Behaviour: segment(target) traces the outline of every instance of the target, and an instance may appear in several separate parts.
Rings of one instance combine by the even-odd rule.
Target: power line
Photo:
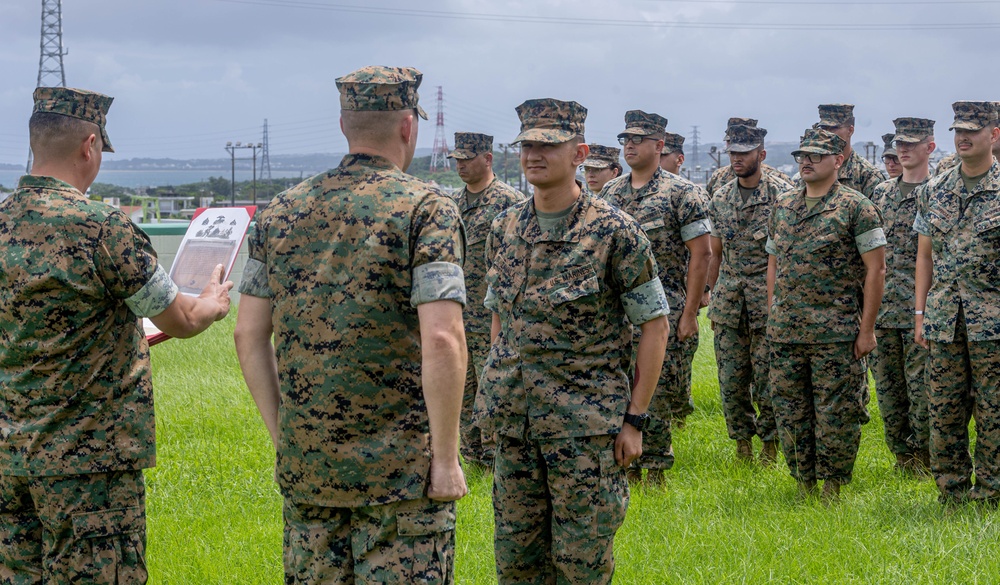
[[[366,7],[342,4],[311,2],[300,0],[214,0],[226,3],[339,12],[461,20],[605,27],[745,30],[853,31],[947,30],[976,30],[1000,28],[1000,22],[924,23],[846,23],[842,24],[810,22],[796,23],[702,22],[654,20],[601,19],[561,16],[557,17],[426,10],[403,8]],[[985,2],[988,0],[963,0],[967,2]],[[907,2],[895,1],[891,4],[910,4]],[[855,2],[859,5],[876,3]],[[942,6],[952,2],[941,2]]]

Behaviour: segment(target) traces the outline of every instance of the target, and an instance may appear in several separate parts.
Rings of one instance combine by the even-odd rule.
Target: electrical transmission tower
[[[63,49],[62,34],[61,0],[42,0],[41,36],[39,68],[36,87],[66,87],[63,58],[68,52]],[[29,152],[26,173],[30,173],[33,158],[29,147]]]
[[[696,169],[700,166],[699,163],[700,154],[699,151],[699,137],[700,137],[698,129],[699,128],[696,124],[694,127],[693,125],[692,140],[692,162],[691,167]]]
[[[448,148],[445,133],[443,103],[443,90],[442,86],[438,86],[437,91],[437,111],[436,128],[429,170],[433,172],[440,170],[450,170],[450,159],[447,157],[448,153]]]
[[[268,122],[265,118],[263,128],[261,170],[261,176],[270,182],[272,178],[269,157],[269,143]]]

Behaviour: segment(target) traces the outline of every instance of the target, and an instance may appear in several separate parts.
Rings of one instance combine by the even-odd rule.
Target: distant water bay
[[[205,181],[212,177],[221,177],[229,181],[231,177],[231,172],[227,170],[207,170],[102,170],[94,182],[111,184],[129,188],[175,186]],[[0,170],[0,183],[6,190],[14,190],[23,171]],[[272,179],[296,179],[309,177],[319,171],[309,172],[289,171],[272,171]],[[251,171],[236,170],[236,182],[249,181],[253,178]],[[262,180],[258,174],[257,180]]]

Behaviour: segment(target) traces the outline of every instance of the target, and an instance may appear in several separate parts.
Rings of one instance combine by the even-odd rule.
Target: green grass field
[[[627,520],[616,537],[617,584],[701,583],[1000,583],[1000,531],[996,512],[974,507],[948,511],[936,503],[934,484],[905,478],[892,471],[893,459],[883,444],[881,422],[872,399],[872,422],[865,426],[854,482],[844,489],[841,504],[827,509],[817,501],[797,502],[795,483],[782,462],[772,470],[734,464],[734,443],[727,437],[721,411],[710,332],[703,326],[694,379],[695,414],[675,437],[676,464],[662,487],[633,489]],[[152,583],[186,585],[281,584],[281,498],[272,480],[274,457],[262,422],[242,381],[231,335],[235,319],[232,315],[195,340],[171,340],[151,350],[157,412],[158,466],[146,473],[148,489],[148,561]],[[459,503],[455,581],[459,583],[495,583],[492,543],[491,477],[474,472],[467,477],[471,493]]]

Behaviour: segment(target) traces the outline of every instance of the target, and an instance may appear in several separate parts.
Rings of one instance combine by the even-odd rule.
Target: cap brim
[[[885,148],[883,152],[883,156],[889,155],[890,156],[898,156],[897,151],[893,148]]]
[[[808,146],[804,147],[800,147],[799,149],[792,151],[791,155],[795,156],[799,154],[814,154],[835,155],[842,154],[842,152],[831,152],[830,150],[815,146]]]
[[[521,132],[512,142],[516,143],[527,142],[536,142],[554,144],[560,144],[568,141],[577,136],[577,133],[571,131],[559,129],[553,129],[533,128]]]
[[[422,109],[422,107],[418,104],[415,109],[420,117],[425,120],[428,120],[428,116],[426,112]]]
[[[667,147],[669,146],[664,146],[661,150],[661,156],[671,154],[675,152],[679,152],[683,149],[678,149]]]
[[[113,153],[115,152],[113,147],[111,144],[106,131],[105,128],[101,127],[101,134],[103,145],[102,152],[108,152]]]
[[[952,124],[949,128],[949,130],[961,129],[966,130],[977,131],[981,130],[987,126],[983,125],[979,125],[972,122],[964,121],[959,121]]]
[[[731,143],[725,148],[725,152],[729,153],[730,152],[741,153],[750,152],[760,147],[762,144],[737,144]]]
[[[655,132],[652,132],[639,128],[632,127],[634,128],[627,128],[621,132],[616,136],[619,138],[630,135],[649,136],[656,134]]]
[[[902,134],[896,134],[893,140],[896,142],[909,143],[919,143],[927,137],[922,136],[918,136]]]
[[[463,160],[469,160],[475,158],[477,155],[468,150],[462,149],[456,149],[451,152],[447,155],[447,159],[448,158]]]
[[[587,158],[584,162],[582,166],[590,168],[597,168],[601,169],[610,167],[611,165],[610,161],[595,159],[591,159]]]

